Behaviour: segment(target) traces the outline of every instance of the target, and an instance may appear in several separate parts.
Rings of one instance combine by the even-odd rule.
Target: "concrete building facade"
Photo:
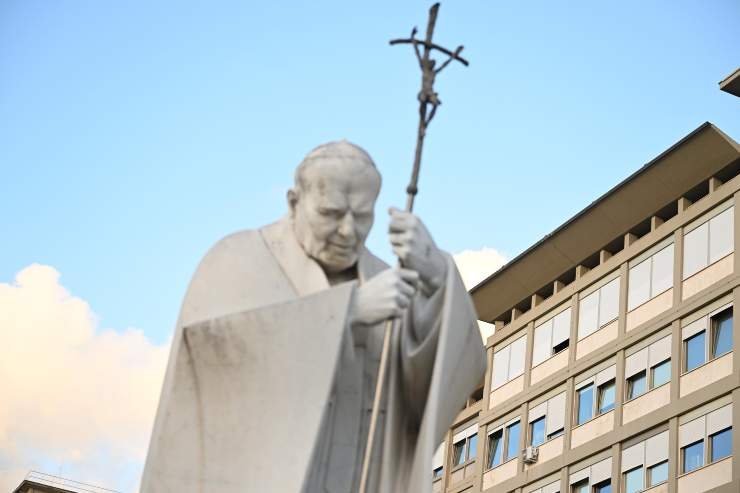
[[[740,197],[740,146],[712,124],[705,123],[473,289],[472,295],[481,320],[495,324],[495,333],[487,339],[488,365],[484,385],[460,413],[434,458],[434,492],[556,493],[665,492],[687,493],[740,491],[740,460],[733,457],[740,445],[740,391],[740,338],[734,327],[734,306],[740,298],[740,257],[733,253],[740,240],[740,216],[734,212]]]

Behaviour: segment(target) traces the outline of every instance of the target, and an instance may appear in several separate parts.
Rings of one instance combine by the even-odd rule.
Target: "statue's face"
[[[306,253],[317,261],[327,273],[337,273],[352,267],[355,263],[373,224],[374,216],[374,205],[380,189],[380,177],[375,168],[359,159],[345,158],[327,158],[313,164],[304,171],[304,185],[291,190],[288,195],[297,238]]]

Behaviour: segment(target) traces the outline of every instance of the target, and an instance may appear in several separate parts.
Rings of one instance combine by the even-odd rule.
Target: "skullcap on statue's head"
[[[372,167],[377,171],[374,161],[366,151],[359,146],[346,140],[339,140],[326,143],[318,146],[308,153],[296,169],[295,176],[295,184],[302,187],[306,185],[304,175],[307,169],[315,163],[333,161],[331,162],[352,163],[361,162]]]

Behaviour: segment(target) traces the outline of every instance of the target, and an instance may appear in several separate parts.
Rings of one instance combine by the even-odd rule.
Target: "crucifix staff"
[[[413,28],[409,38],[391,40],[389,45],[404,44],[412,44],[422,73],[421,89],[417,97],[419,104],[419,120],[416,146],[411,178],[406,190],[407,194],[406,211],[412,212],[415,198],[418,192],[418,184],[423,146],[427,128],[434,117],[441,102],[437,94],[434,90],[435,77],[454,60],[468,66],[469,62],[460,56],[463,49],[462,44],[452,51],[433,43],[432,39],[440,5],[436,3],[430,8],[425,40],[416,39],[417,27]],[[366,493],[367,483],[374,442],[375,432],[382,396],[390,349],[390,342],[395,322],[388,319],[385,324],[384,336],[372,410],[370,419],[367,443],[363,460],[359,489],[359,493]],[[436,60],[430,57],[434,49],[447,57],[440,66],[436,68]]]

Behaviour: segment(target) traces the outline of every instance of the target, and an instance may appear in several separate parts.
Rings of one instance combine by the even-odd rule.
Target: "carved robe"
[[[319,265],[304,253],[294,236],[289,218],[257,230],[239,232],[223,239],[208,252],[193,277],[181,309],[142,481],[141,493],[229,493],[244,492],[347,493],[357,491],[382,344],[383,324],[353,333],[347,325],[348,310],[356,285],[389,267],[365,249],[357,262],[358,280],[331,287]],[[369,477],[369,492],[418,493],[431,491],[431,462],[433,453],[460,408],[482,378],[485,367],[484,349],[477,328],[475,311],[449,255],[447,281],[429,298],[419,295],[392,337],[390,362]]]

